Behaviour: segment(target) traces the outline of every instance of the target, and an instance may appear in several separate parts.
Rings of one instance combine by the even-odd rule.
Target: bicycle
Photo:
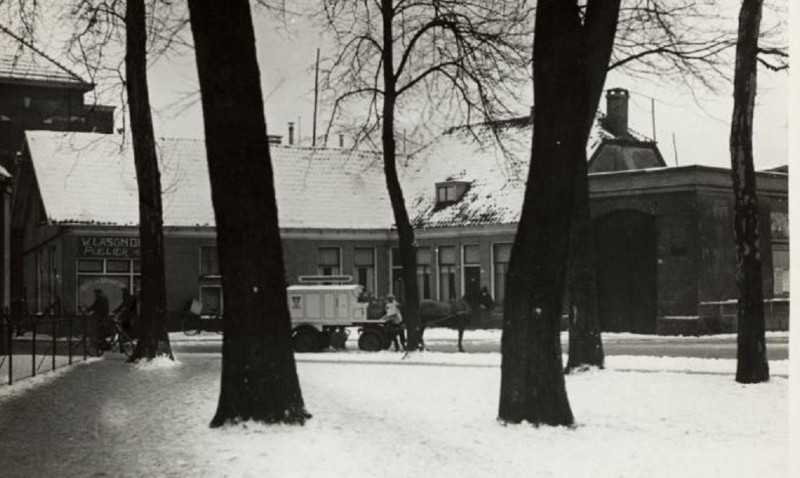
[[[186,311],[181,325],[183,333],[188,336],[192,336],[200,334],[203,330],[210,331],[214,331],[220,335],[223,333],[221,326],[221,322],[222,317],[214,310],[203,314],[204,304],[196,299],[191,302],[190,308]]]
[[[98,357],[102,356],[106,350],[112,350],[117,349],[129,359],[132,355],[136,344],[135,340],[125,328],[122,324],[118,314],[112,314],[105,320],[110,322],[114,327],[114,331],[110,334],[100,337],[98,343],[90,339],[86,343],[87,354]]]

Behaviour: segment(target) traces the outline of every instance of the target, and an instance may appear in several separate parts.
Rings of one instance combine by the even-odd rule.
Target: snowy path
[[[518,476],[673,477],[785,476],[788,425],[786,420],[788,381],[780,378],[761,386],[739,386],[729,376],[670,373],[591,372],[567,378],[568,391],[578,425],[575,429],[500,425],[495,421],[500,370],[496,367],[300,362],[298,368],[306,403],[314,418],[304,427],[235,427],[212,431],[207,425],[215,409],[219,382],[219,355],[186,353],[177,367],[141,370],[123,363],[117,355],[72,369],[32,389],[0,396],[0,468],[2,476],[249,476],[398,477],[403,476],[514,477]]]

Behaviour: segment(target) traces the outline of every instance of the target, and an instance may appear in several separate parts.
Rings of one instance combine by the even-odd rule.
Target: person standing
[[[103,347],[105,351],[108,347],[105,338],[109,333],[109,314],[110,310],[108,298],[101,289],[94,289],[94,300],[91,306],[84,310],[95,320],[91,321],[90,327],[94,327],[91,333],[94,343],[97,348]]]
[[[404,329],[402,315],[400,311],[400,304],[395,301],[394,295],[390,293],[386,295],[385,314],[382,318],[389,324],[389,329],[390,337],[394,345],[395,351],[399,351],[402,345],[402,350],[406,350],[406,345]]]

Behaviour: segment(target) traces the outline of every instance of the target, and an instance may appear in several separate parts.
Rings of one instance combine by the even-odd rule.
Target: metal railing
[[[60,315],[27,315],[15,317],[3,314],[0,323],[0,384],[9,384],[86,360],[92,351],[90,339],[93,333],[95,325],[92,317]]]

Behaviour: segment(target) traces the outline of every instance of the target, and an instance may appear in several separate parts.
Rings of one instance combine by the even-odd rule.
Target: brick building
[[[592,214],[595,222],[603,329],[649,333],[668,330],[677,320],[683,330],[698,326],[702,309],[735,298],[735,250],[732,239],[732,199],[729,170],[700,166],[666,167],[655,143],[627,129],[627,119],[599,114],[588,147]],[[41,310],[58,296],[69,311],[89,302],[91,289],[104,287],[113,304],[120,299],[120,287],[138,287],[138,256],[136,184],[131,149],[114,134],[28,132],[20,184],[28,184],[24,209],[15,210],[26,250],[24,281],[30,310]],[[531,137],[530,116],[499,123],[504,149],[498,149],[486,125],[449,131],[424,149],[400,160],[401,180],[416,233],[420,295],[424,298],[449,300],[486,285],[500,304],[505,294],[505,275],[522,199]],[[300,275],[349,275],[378,296],[391,291],[402,294],[393,217],[385,187],[380,155],[374,152],[292,147],[271,144],[288,285],[297,283]],[[190,300],[199,296],[208,307],[224,311],[216,256],[213,215],[203,141],[164,138],[159,144],[164,194],[165,244],[169,311],[177,317]],[[771,171],[757,173],[762,212],[762,244],[767,298],[786,298],[788,290],[787,173]],[[613,103],[627,99],[623,89],[610,92],[608,111],[621,111]]]

